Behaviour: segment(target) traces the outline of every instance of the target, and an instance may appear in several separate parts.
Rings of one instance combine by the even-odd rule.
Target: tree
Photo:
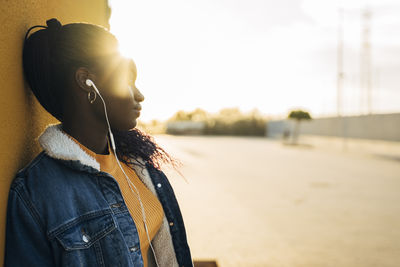
[[[292,119],[296,121],[295,128],[293,134],[293,143],[296,144],[297,142],[300,130],[300,124],[302,120],[310,120],[312,119],[309,113],[305,111],[301,110],[293,110],[289,113],[288,118],[291,119]]]
[[[168,121],[187,121],[191,120],[191,118],[190,113],[189,115],[186,111],[180,110],[176,112]]]
[[[204,110],[200,108],[196,108],[194,111],[190,112],[190,117],[192,121],[207,121],[209,116],[207,112]]]

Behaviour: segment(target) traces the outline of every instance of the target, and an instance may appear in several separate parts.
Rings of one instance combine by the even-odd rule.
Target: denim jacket
[[[85,152],[61,130],[61,123],[49,125],[39,137],[38,140],[43,149],[28,165],[18,171],[11,184],[8,199],[4,267],[30,266],[45,267],[49,266],[120,267],[143,266],[138,233],[134,222],[123,199],[119,186],[114,177],[100,170],[100,164]],[[138,158],[146,167],[135,166],[135,171],[141,180],[158,198],[164,210],[163,222],[152,243],[160,267],[194,267],[187,239],[183,219],[173,190],[164,173]]]

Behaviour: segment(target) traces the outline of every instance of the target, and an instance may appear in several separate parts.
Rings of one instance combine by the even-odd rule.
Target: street
[[[172,169],[164,170],[172,184],[182,211],[193,259],[216,259],[220,267],[255,266],[285,266],[289,267],[332,266],[366,267],[373,266],[400,266],[400,161],[376,156],[322,149],[311,146],[290,146],[262,137],[177,136],[155,135],[155,140],[169,153],[183,163],[181,170],[187,181]]]

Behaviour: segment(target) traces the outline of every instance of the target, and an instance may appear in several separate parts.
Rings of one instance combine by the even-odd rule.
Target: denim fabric
[[[17,173],[12,182],[9,193],[7,211],[5,252],[4,267],[34,266],[43,267],[49,266],[122,267],[144,266],[140,248],[139,238],[136,227],[124,201],[118,183],[110,174],[98,170],[74,160],[63,160],[52,158],[42,151],[35,159]],[[193,266],[190,250],[187,242],[185,228],[179,206],[172,188],[165,174],[147,163],[146,165],[167,219],[170,224],[170,229],[177,260],[180,266],[188,267]]]

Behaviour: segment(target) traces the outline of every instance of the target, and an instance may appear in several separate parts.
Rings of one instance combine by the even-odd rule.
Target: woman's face
[[[130,59],[119,56],[115,56],[100,73],[96,74],[96,81],[94,81],[99,91],[105,102],[109,121],[111,128],[119,130],[128,130],[134,128],[137,124],[137,120],[140,115],[141,105],[138,103],[143,101],[144,97],[136,87],[135,83],[137,76],[137,71],[135,63]],[[96,104],[95,107],[96,115],[98,118],[106,123],[103,104],[100,97],[97,94],[97,98],[93,105]]]

